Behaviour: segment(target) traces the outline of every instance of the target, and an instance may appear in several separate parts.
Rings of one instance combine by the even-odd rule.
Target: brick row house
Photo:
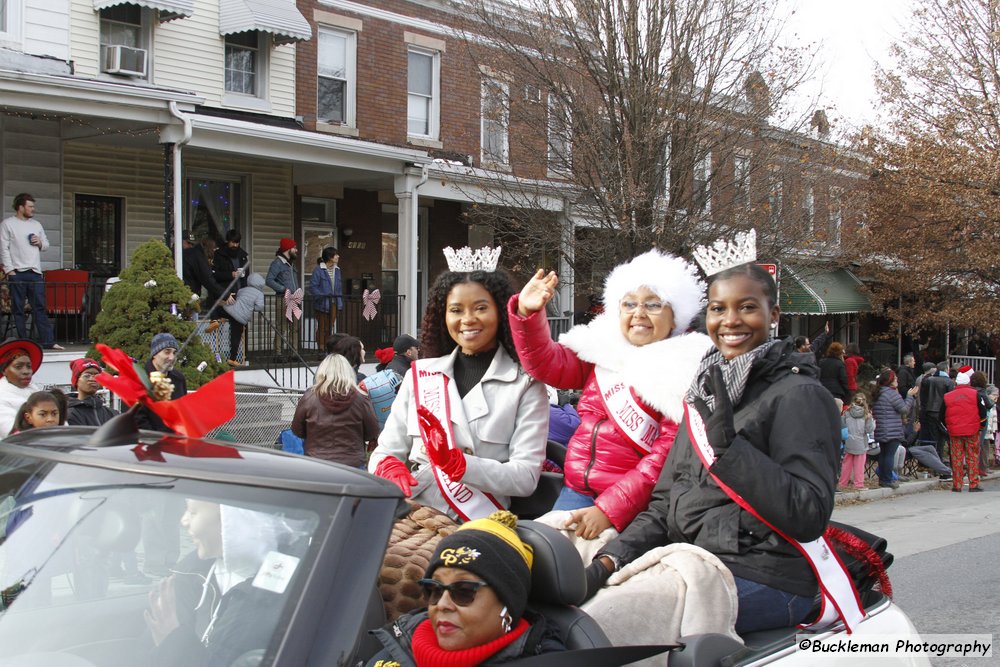
[[[43,256],[44,268],[84,268],[97,280],[117,275],[139,243],[155,237],[177,242],[182,229],[221,240],[228,229],[240,229],[254,271],[265,273],[281,237],[294,237],[302,249],[300,275],[305,282],[322,247],[337,245],[351,306],[338,328],[363,335],[368,346],[389,344],[397,332],[416,332],[429,281],[444,268],[442,247],[494,242],[492,230],[467,223],[470,208],[484,204],[515,205],[496,195],[495,183],[504,179],[530,190],[541,221],[566,229],[570,238],[587,224],[571,207],[572,193],[557,175],[519,168],[505,107],[528,97],[523,85],[502,73],[475,64],[456,28],[463,18],[450,4],[433,0],[161,0],[0,0],[0,190],[5,208],[17,192],[31,191],[52,246]],[[723,216],[741,186],[750,192],[749,153],[734,152],[723,159],[709,155],[682,172],[709,216]],[[840,229],[839,197],[858,174],[841,175],[848,182],[811,193],[797,168],[766,183],[755,175],[753,189],[766,187],[771,215],[786,215],[793,195],[798,207]],[[567,262],[538,250],[537,257],[518,258],[523,264],[544,263],[561,271],[566,312],[584,309],[585,298]],[[372,328],[359,318],[361,290],[378,287],[383,293],[379,328]],[[801,148],[810,138],[778,139]],[[823,231],[824,248],[832,248],[836,240]],[[553,137],[539,137],[540,151]]]

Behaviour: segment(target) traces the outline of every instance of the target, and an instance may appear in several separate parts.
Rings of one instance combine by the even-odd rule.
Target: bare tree
[[[889,123],[882,130],[867,129],[860,143],[875,172],[869,195],[869,223],[858,238],[857,258],[877,281],[875,295],[888,305],[888,316],[912,330],[945,324],[988,327],[1000,317],[1000,273],[997,265],[1000,252],[1000,73],[1000,6],[993,0],[920,0],[913,12],[913,30],[892,50],[899,67],[878,76]]]
[[[499,206],[477,206],[469,213],[473,220],[511,233],[530,249],[566,250],[579,275],[586,267],[605,267],[654,246],[682,254],[698,243],[714,240],[722,230],[759,226],[764,242],[777,260],[805,237],[798,218],[786,216],[780,225],[770,225],[775,204],[774,180],[801,173],[804,152],[810,161],[832,158],[823,141],[804,146],[796,132],[808,118],[785,109],[788,96],[810,71],[810,56],[802,50],[783,45],[779,36],[782,25],[771,4],[752,0],[527,0],[511,7],[486,0],[466,0],[459,6],[469,14],[465,43],[472,60],[485,73],[484,123],[509,126],[509,146],[485,142],[482,163]],[[549,200],[562,197],[571,203],[573,217],[585,227],[569,245],[559,235],[556,217],[543,214]],[[496,168],[511,164],[512,173]]]

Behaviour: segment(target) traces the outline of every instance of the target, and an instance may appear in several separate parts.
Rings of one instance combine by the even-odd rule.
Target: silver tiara
[[[484,247],[474,251],[467,246],[456,251],[450,247],[444,248],[443,252],[446,258],[449,271],[458,272],[486,271],[490,272],[495,271],[502,248],[500,245],[495,248]]]
[[[711,245],[698,246],[692,253],[693,258],[702,268],[706,276],[711,276],[727,269],[747,263],[756,261],[756,229],[751,229],[746,232],[736,234],[733,241],[717,240]]]

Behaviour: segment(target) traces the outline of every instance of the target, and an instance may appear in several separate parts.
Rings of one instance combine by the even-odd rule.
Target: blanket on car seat
[[[734,628],[737,615],[737,590],[731,573],[717,557],[702,548],[686,544],[672,544],[651,550],[614,574],[603,589],[580,607],[600,625],[614,645],[674,643],[682,636],[706,633],[724,634],[742,643]],[[563,528],[570,512],[553,511],[536,520],[562,531],[573,542],[585,562],[589,563],[600,548],[618,534],[609,528],[593,541],[576,538],[571,530]],[[633,664],[650,666],[667,666],[667,653]]]

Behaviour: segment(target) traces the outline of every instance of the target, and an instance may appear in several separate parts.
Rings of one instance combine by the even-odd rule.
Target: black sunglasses
[[[483,581],[459,581],[449,584],[445,584],[433,579],[421,579],[417,582],[420,586],[430,605],[435,605],[439,603],[444,591],[448,591],[452,600],[456,605],[464,607],[471,605],[474,601],[479,589],[490,584]]]

